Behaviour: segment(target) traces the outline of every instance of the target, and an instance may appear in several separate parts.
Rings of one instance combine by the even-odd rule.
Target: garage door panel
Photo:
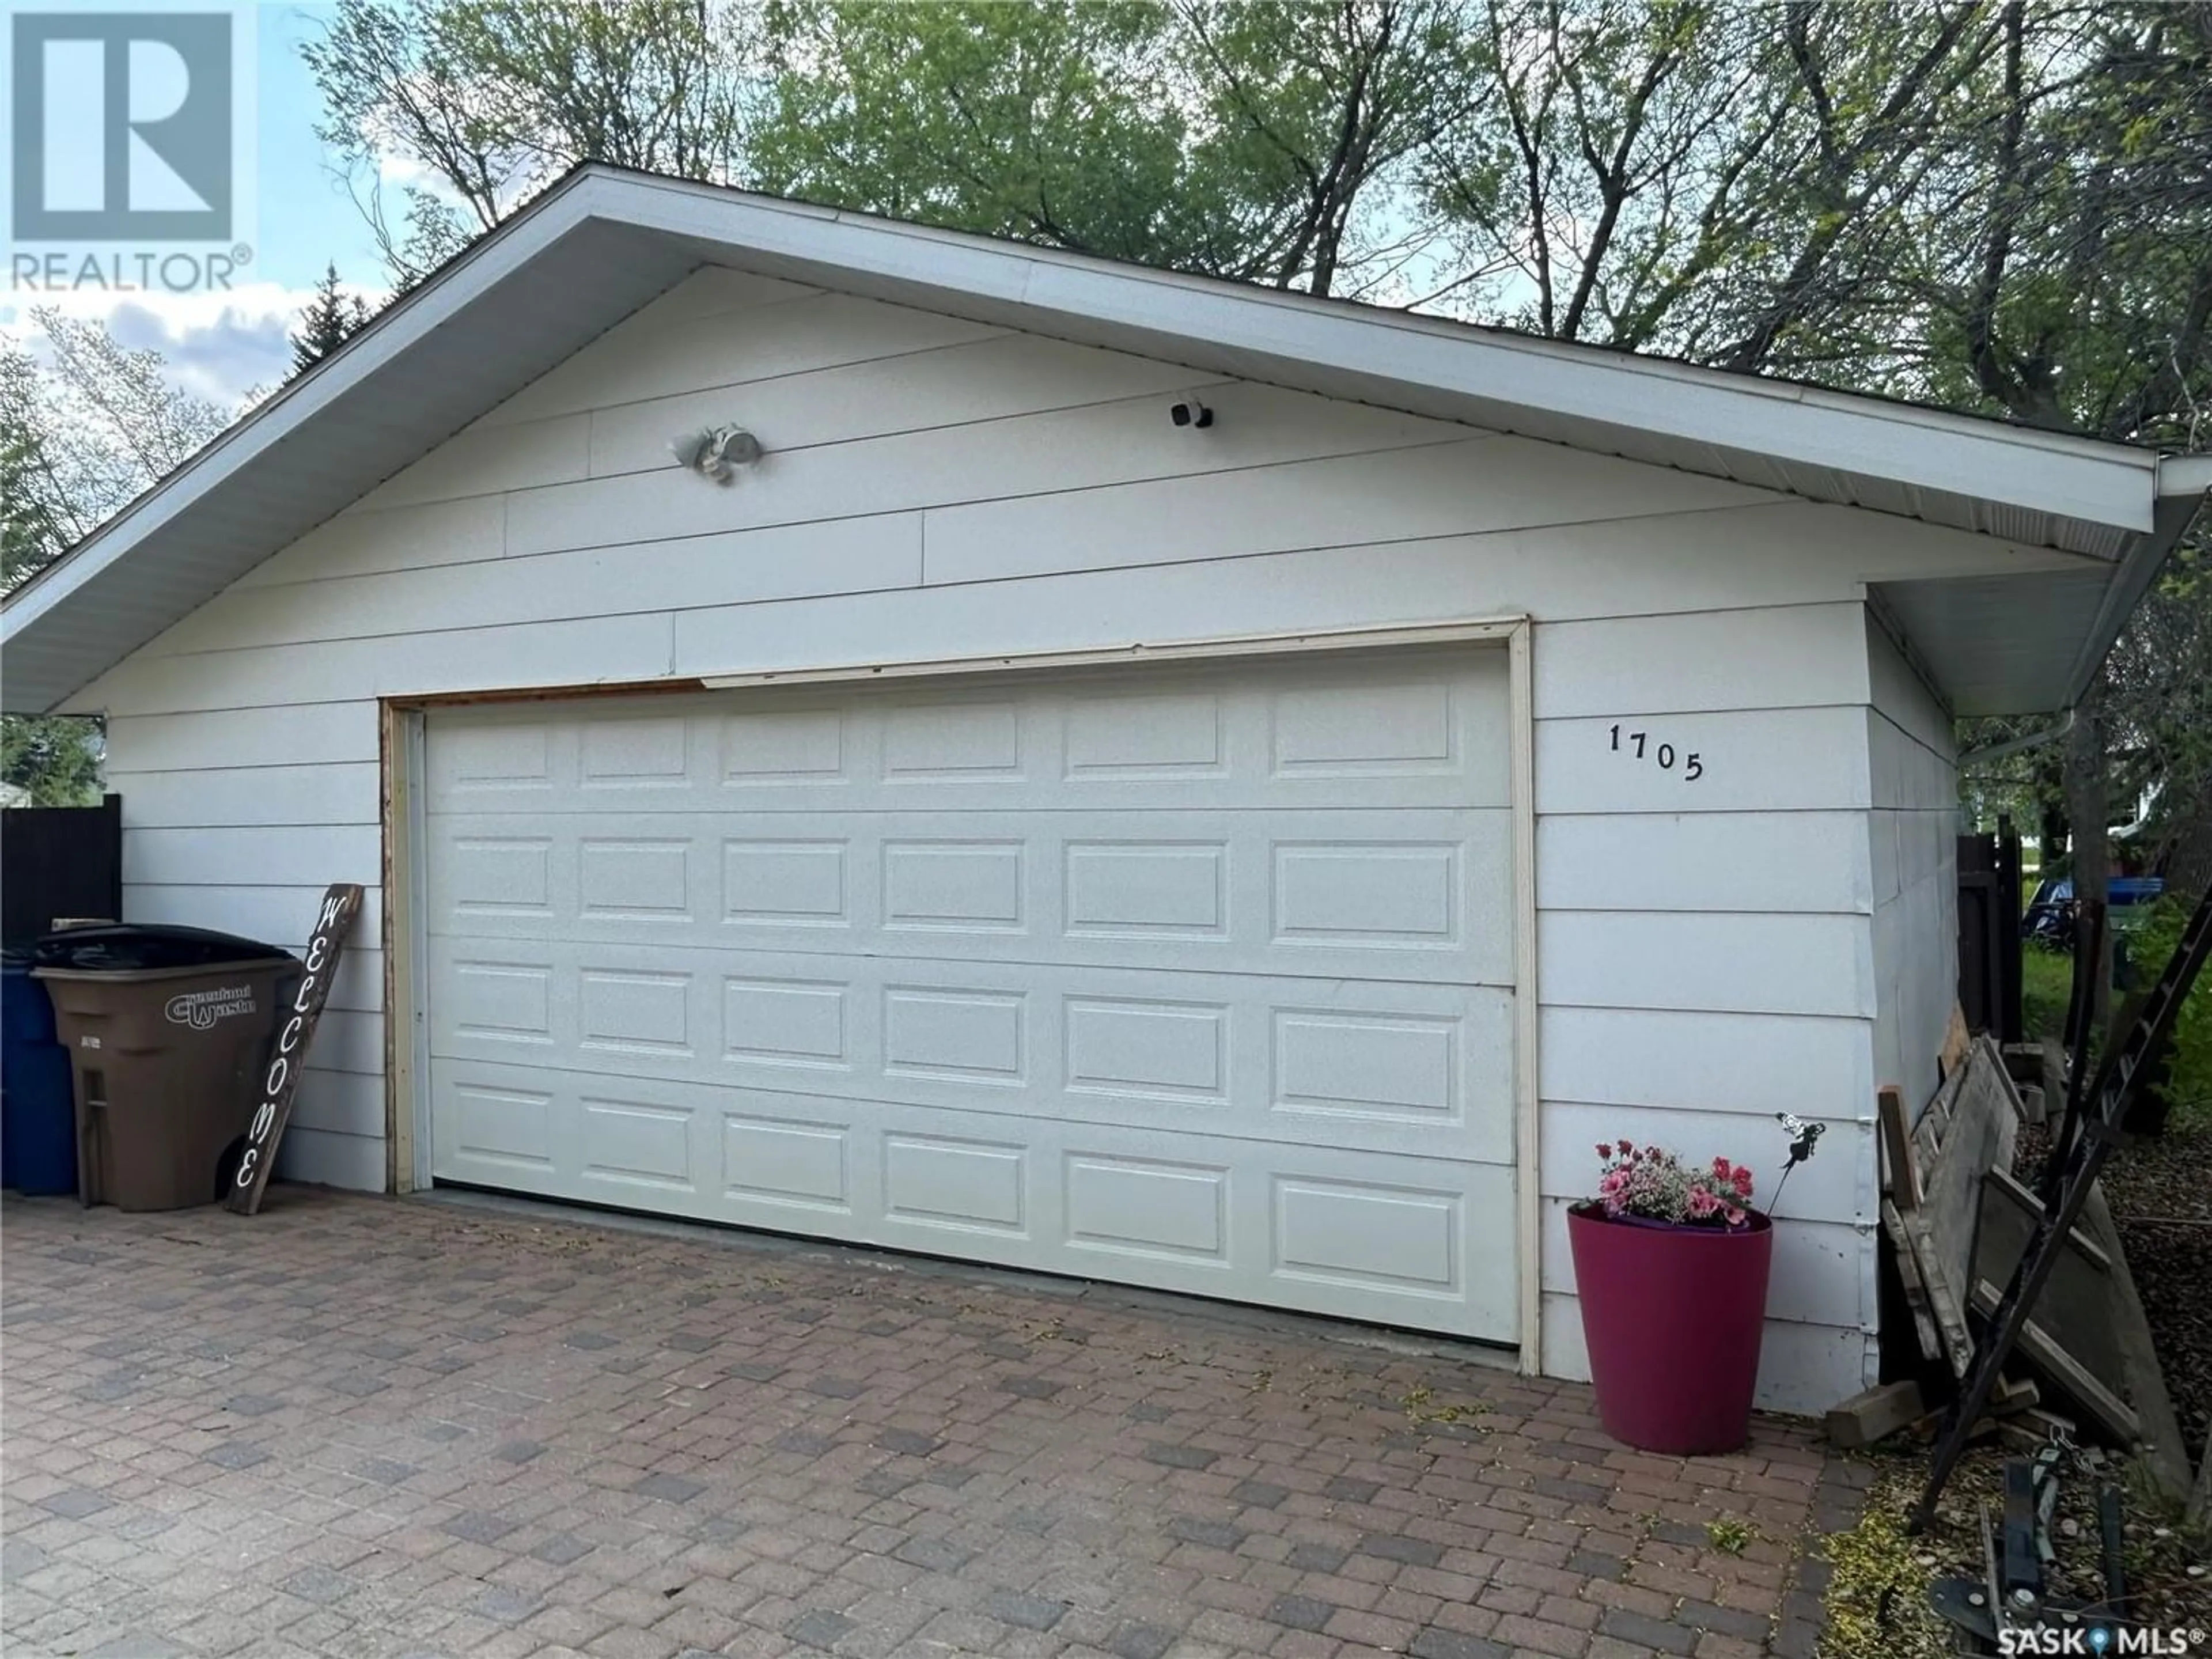
[[[542,706],[521,710],[483,713],[465,723],[442,724],[424,768],[432,810],[526,811],[540,805],[550,808],[559,784],[557,758],[566,750],[556,716]]]
[[[695,1174],[708,1163],[696,1143],[703,1130],[699,1109],[693,1106],[653,1103],[631,1097],[635,1091],[623,1088],[619,1093],[580,1094],[577,1110],[579,1171],[588,1189],[618,1190],[635,1194],[629,1202],[658,1202],[660,1195],[696,1193]]]
[[[1511,1163],[1511,994],[1492,988],[963,963],[554,944],[532,961],[484,955],[476,942],[433,942],[431,1049],[434,1057],[866,1098],[901,1097],[952,1112],[976,1110],[1376,1151]]]
[[[1089,809],[1317,806],[1339,804],[1353,784],[1368,806],[1508,805],[1510,773],[1504,653],[1462,650],[1411,657],[1387,672],[1370,660],[1307,659],[1221,671],[1146,672],[1147,686],[1132,689],[1127,672],[1045,680],[1012,675],[989,692],[947,694],[913,682],[872,700],[827,696],[817,687],[760,690],[738,709],[726,698],[657,697],[613,706],[580,728],[559,702],[472,712],[468,728],[430,758],[432,810],[591,813],[611,793],[635,812],[1020,810],[1065,796]]]
[[[1514,967],[1509,915],[1496,896],[1510,890],[1511,819],[1508,811],[1389,811],[829,814],[765,823],[741,815],[544,817],[467,814],[442,817],[430,852],[431,936],[491,939],[661,939],[671,945],[1158,968],[1510,985]]]
[[[501,915],[526,916],[550,925],[556,919],[552,902],[556,886],[553,839],[527,826],[529,820],[469,820],[464,828],[434,839],[429,850],[428,878],[431,890],[443,896],[435,924],[449,931],[474,934]]]
[[[1462,649],[1185,668],[502,708],[431,720],[426,857],[432,1161],[436,1178],[1513,1340],[1513,880],[1504,653]]]
[[[546,1063],[555,1063],[556,1039],[569,1040],[574,984],[568,975],[557,976],[550,960],[486,941],[470,940],[451,948],[432,947],[430,1001],[434,1011],[434,1052],[468,1052],[474,1050],[512,1057],[517,1047],[543,1050]],[[556,1019],[556,995],[566,999]]]
[[[479,1180],[493,1185],[518,1185],[526,1191],[557,1193],[565,1171],[556,1164],[556,1126],[553,1091],[544,1085],[555,1080],[537,1074],[506,1078],[449,1071],[438,1079],[434,1121],[438,1166],[452,1178]]]
[[[1171,1139],[1129,1126],[1066,1123],[981,1112],[948,1115],[905,1101],[855,1101],[640,1079],[612,1091],[583,1077],[545,1089],[542,1075],[520,1069],[436,1060],[437,1087],[456,1109],[441,1119],[439,1159],[448,1178],[778,1231],[834,1233],[856,1242],[1291,1307],[1511,1341],[1515,1266],[1510,1236],[1486,1222],[1512,1209],[1510,1169],[1184,1133]],[[671,1176],[679,1145],[690,1172]]]

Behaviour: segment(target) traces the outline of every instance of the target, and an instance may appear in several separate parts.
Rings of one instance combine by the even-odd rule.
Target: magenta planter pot
[[[1610,1220],[1594,1202],[1569,1211],[1568,1229],[1591,1371],[1602,1426],[1610,1436],[1638,1449],[1674,1455],[1717,1454],[1735,1450],[1746,1442],[1758,1371],[1771,1250],[1771,1223],[1756,1211],[1746,1229],[1729,1231],[1630,1219]]]

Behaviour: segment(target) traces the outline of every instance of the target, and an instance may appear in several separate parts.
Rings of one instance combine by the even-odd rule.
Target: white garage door
[[[427,913],[435,1178],[1510,1340],[1516,1340],[1511,1079],[1512,919],[1505,655],[1494,647],[1209,667],[582,703],[534,703],[430,719]]]

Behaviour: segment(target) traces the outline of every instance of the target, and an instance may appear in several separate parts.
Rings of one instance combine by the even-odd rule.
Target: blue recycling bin
[[[69,1052],[58,1041],[53,1012],[46,987],[30,976],[31,952],[9,951],[0,960],[0,1184],[32,1196],[76,1192],[78,1183],[72,1071]]]

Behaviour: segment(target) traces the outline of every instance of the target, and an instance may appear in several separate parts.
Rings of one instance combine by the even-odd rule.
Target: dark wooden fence
[[[51,930],[57,918],[121,919],[121,796],[111,793],[99,805],[84,807],[15,807],[0,810],[0,944],[13,946],[29,943]]]
[[[1959,999],[1970,1030],[1992,1034],[2001,1043],[2023,1041],[2022,983],[2021,878],[2020,840],[2008,818],[2002,818],[1996,833],[1957,837]]]

